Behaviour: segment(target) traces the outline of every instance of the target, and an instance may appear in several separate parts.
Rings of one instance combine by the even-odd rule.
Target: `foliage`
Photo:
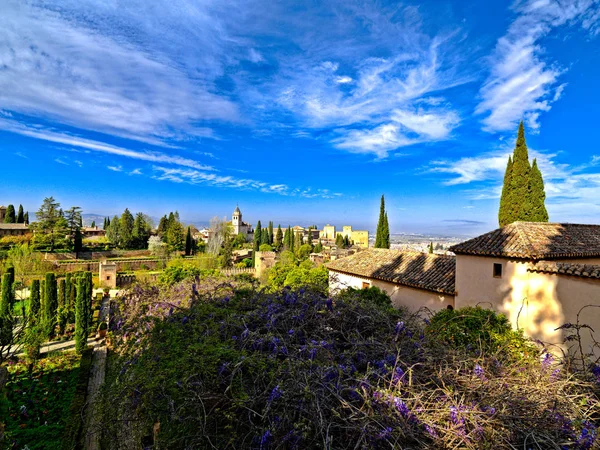
[[[160,282],[165,285],[170,286],[183,280],[191,277],[200,276],[205,276],[218,273],[219,261],[213,256],[200,256],[193,259],[174,259],[169,262],[160,277]]]
[[[261,244],[259,248],[259,251],[262,252],[269,252],[273,251],[273,248],[268,244]]]
[[[385,205],[384,194],[381,198],[380,208],[380,212],[377,226],[375,243],[374,248],[390,248],[390,238],[389,225],[387,216],[387,212],[385,210]]]
[[[537,356],[536,350],[523,335],[521,331],[513,330],[509,321],[503,314],[479,307],[464,307],[466,308],[441,310],[432,317],[426,332],[435,335],[437,340],[448,346],[469,351],[492,354],[510,349],[511,355],[504,355],[519,359]]]
[[[337,298],[346,301],[357,301],[365,304],[366,306],[373,305],[379,308],[390,309],[392,305],[390,297],[386,292],[374,286],[365,288],[359,290],[351,287],[343,290],[339,292]]]
[[[286,448],[460,448],[473,449],[528,448],[535,442],[534,448],[592,448],[596,443],[596,426],[593,422],[599,402],[591,384],[575,380],[558,368],[533,358],[513,362],[503,358],[501,353],[471,355],[440,342],[434,334],[426,333],[420,318],[348,296],[332,298],[310,290],[281,290],[268,294],[229,279],[188,280],[163,290],[152,286],[136,286],[123,300],[110,306],[115,314],[110,326],[115,348],[103,400],[105,434],[116,448],[134,448],[160,424],[154,448],[182,448],[263,449]]]
[[[87,347],[88,327],[88,312],[86,306],[86,280],[82,277],[78,277],[76,281],[75,325],[75,346],[78,354],[82,354]]]
[[[10,380],[7,385],[9,413],[7,417],[6,441],[10,448],[28,448],[32,450],[50,450],[63,448],[63,433],[68,421],[69,406],[73,397],[79,373],[79,359],[74,353],[62,353],[37,360],[29,371],[29,361],[21,361],[9,365]]]
[[[83,413],[86,406],[86,398],[92,363],[93,349],[87,348],[81,356],[78,374],[76,375],[74,392],[72,396],[72,400],[69,406],[68,413],[64,415],[68,418],[64,430],[64,440],[61,448],[65,450],[73,450],[83,448],[83,438],[82,433],[85,415]]]
[[[43,303],[44,309],[44,322],[46,325],[46,333],[48,337],[54,336],[57,315],[58,303],[57,282],[55,274],[50,272],[45,275],[45,286]]]
[[[36,214],[36,222],[31,225],[35,232],[34,237],[34,243],[40,247],[47,246],[51,252],[57,247],[63,247],[65,244],[65,237],[68,233],[68,224],[62,213],[59,203],[52,197],[46,197]]]
[[[2,290],[0,300],[0,316],[7,317],[11,316],[12,307],[14,302],[13,279],[10,273],[4,273],[2,277]]]
[[[16,223],[16,217],[14,205],[10,204],[9,204],[6,209],[4,220],[4,223]]]
[[[296,254],[299,260],[304,260],[308,258],[312,252],[313,249],[311,245],[307,244],[303,244],[296,250]]]
[[[518,221],[548,222],[548,215],[545,205],[545,195],[543,178],[535,160],[530,166],[528,155],[528,150],[525,138],[523,121],[519,126],[516,144],[512,157],[509,157],[505,174],[498,216],[500,227]]]

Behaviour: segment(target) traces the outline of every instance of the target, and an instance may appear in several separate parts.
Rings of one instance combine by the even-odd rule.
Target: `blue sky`
[[[392,231],[471,234],[496,228],[498,199],[507,156],[513,149],[518,121],[524,119],[531,156],[537,157],[546,182],[550,220],[600,224],[600,86],[600,0],[524,0],[513,2],[422,1],[418,2],[217,0],[130,0],[123,2],[101,0],[5,0],[0,3],[0,147],[4,155],[0,203],[20,203],[34,212],[45,196],[53,196],[65,206],[79,205],[88,213],[115,215],[126,207],[158,216],[176,208],[187,221],[206,222],[213,216],[229,216],[238,202],[246,220],[323,225],[329,223],[375,229],[380,195],[385,192]]]

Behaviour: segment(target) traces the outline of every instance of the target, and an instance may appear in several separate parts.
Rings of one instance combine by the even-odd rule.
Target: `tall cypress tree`
[[[428,252],[429,254],[433,254],[434,253],[434,249],[433,244],[431,241],[429,247]]]
[[[270,220],[268,227],[268,242],[266,242],[270,245],[273,245],[274,241],[273,224],[272,220],[271,222]]]
[[[62,335],[64,334],[66,326],[68,319],[68,308],[66,292],[66,281],[63,277],[58,284],[58,303],[57,320],[57,324],[59,328],[59,334]]]
[[[312,231],[312,227],[309,227],[308,229],[308,233],[307,242],[309,246],[310,244],[312,248],[313,242]]]
[[[2,278],[2,290],[0,304],[0,317],[7,318],[12,316],[13,295],[14,297],[12,278],[10,273],[5,273]]]
[[[4,223],[16,223],[16,217],[14,205],[10,204],[7,207],[4,220]]]
[[[534,159],[532,166],[530,180],[531,212],[529,220],[537,222],[548,222],[549,218],[547,210],[545,206],[545,198],[546,198],[543,178],[541,172],[538,167],[536,159]]]
[[[286,228],[283,238],[283,242],[282,242],[284,249],[289,250],[290,246],[290,242],[289,244],[290,238],[289,232],[289,228],[290,227]]]
[[[282,247],[284,239],[284,236],[280,225],[279,223],[275,238],[274,243],[276,248],[278,249]]]
[[[29,214],[27,211],[24,216],[24,224],[29,225]]]
[[[48,272],[45,277],[45,287],[44,310],[44,318],[47,334],[50,338],[54,333],[58,305],[57,284],[55,273]]]
[[[254,231],[254,252],[258,252],[261,244],[262,242],[262,232],[261,221],[259,220],[256,227]]]
[[[79,354],[83,353],[87,346],[87,318],[85,304],[85,279],[79,276],[76,280],[76,292],[75,315],[75,344],[76,352]]]
[[[385,211],[385,205],[384,195],[381,196],[380,212],[377,226],[375,244],[375,248],[389,248],[389,226],[387,226],[387,219],[387,215]],[[387,245],[386,242],[386,234],[387,236]],[[386,227],[388,228],[386,232]]]
[[[192,241],[193,241],[191,233],[191,228],[188,226],[187,230],[185,246],[185,255],[187,256],[191,256],[192,252]]]
[[[20,203],[18,210],[17,219],[17,223],[24,223],[24,214],[23,207]]]
[[[31,284],[30,292],[29,315],[30,320],[36,321],[39,319],[40,303],[40,280],[34,279]]]
[[[509,156],[507,165],[505,173],[501,197],[500,202],[499,214],[498,215],[499,223],[501,227],[509,223],[510,223],[510,207],[509,203],[510,199],[510,190],[511,184],[512,170],[513,164],[511,155]]]

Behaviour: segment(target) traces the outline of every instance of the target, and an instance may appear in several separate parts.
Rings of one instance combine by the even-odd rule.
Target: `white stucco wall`
[[[491,307],[507,316],[515,328],[519,327],[530,337],[548,343],[562,346],[564,338],[563,331],[555,329],[568,322],[577,323],[577,313],[586,305],[600,305],[600,280],[563,275],[527,272],[527,262],[488,257],[480,257],[464,255],[456,255],[456,289],[455,308],[478,305],[485,307]],[[600,333],[600,308],[586,308],[580,317],[580,322],[588,324]],[[502,278],[493,278],[493,263],[503,264]],[[587,349],[592,342],[588,331],[583,333],[582,342]],[[581,262],[592,264],[591,260],[582,260]]]
[[[447,308],[448,305],[454,306],[454,296],[434,292],[410,287],[379,280],[336,272],[329,270],[329,282],[330,292],[332,292],[350,287],[358,289],[362,289],[364,283],[377,287],[388,293],[392,301],[393,306],[397,308],[403,306],[411,310],[415,311],[421,308],[426,307],[434,311]]]

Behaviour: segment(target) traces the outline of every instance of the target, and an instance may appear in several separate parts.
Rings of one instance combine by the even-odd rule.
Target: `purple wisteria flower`
[[[474,375],[483,380],[485,379],[485,372],[483,368],[478,364],[476,364],[474,368]]]
[[[271,392],[268,399],[268,404],[270,404],[274,401],[278,400],[283,395],[283,391],[280,388],[278,384]]]

